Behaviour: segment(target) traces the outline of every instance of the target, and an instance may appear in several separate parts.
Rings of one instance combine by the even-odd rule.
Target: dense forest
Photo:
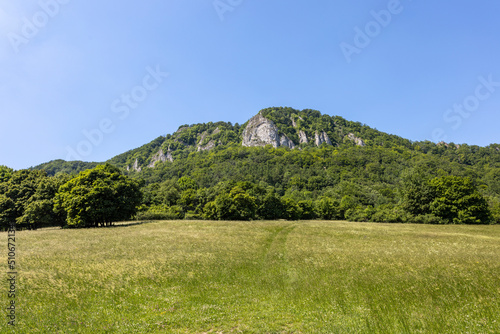
[[[100,165],[95,163],[53,161],[28,170],[14,171],[6,167],[0,167],[0,222],[4,228],[15,221],[20,228],[35,228],[43,226],[100,226],[123,219],[202,219],[235,220],[272,219],[343,219],[355,221],[450,224],[490,224],[500,222],[500,145],[484,147],[447,143],[415,142],[379,131],[361,123],[348,121],[338,116],[329,116],[313,110],[297,110],[289,108],[267,108],[243,125],[220,122],[180,126],[176,133],[160,137],[141,147],[119,155]],[[110,213],[102,203],[121,208]],[[100,217],[92,216],[89,210],[100,211]]]

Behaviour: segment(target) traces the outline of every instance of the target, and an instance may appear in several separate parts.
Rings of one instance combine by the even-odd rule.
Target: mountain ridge
[[[262,147],[269,145],[275,148],[296,149],[300,150],[326,145],[336,147],[352,146],[365,147],[403,147],[410,150],[421,150],[424,145],[428,149],[444,146],[449,147],[448,143],[433,143],[429,141],[417,142],[392,134],[385,133],[362,123],[347,120],[340,116],[331,116],[312,109],[297,110],[289,107],[272,107],[261,110],[242,125],[221,121],[180,125],[174,133],[158,137],[152,141],[134,149],[129,150],[103,162],[108,162],[128,172],[141,172],[148,168],[155,168],[157,164],[170,163],[178,159],[184,159],[193,153],[223,149],[231,146]],[[50,174],[71,171],[78,172],[85,169],[95,167],[96,162],[54,160],[34,167],[31,169],[45,169]],[[451,145],[458,149],[461,145]],[[489,147],[497,145],[492,143]]]

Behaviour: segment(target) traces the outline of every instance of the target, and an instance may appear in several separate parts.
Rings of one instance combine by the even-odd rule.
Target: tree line
[[[72,227],[89,227],[108,226],[117,221],[130,219],[136,212],[141,203],[142,193],[138,182],[122,174],[118,168],[106,164],[84,171],[73,177],[67,174],[59,174],[55,176],[48,176],[45,171],[27,170],[14,171],[6,167],[0,166],[0,227],[5,230],[12,224],[16,225],[18,229],[34,229],[51,226]]]
[[[76,175],[60,174],[50,177],[45,171],[27,170],[14,171],[5,167],[0,167],[0,227],[5,230],[11,224],[16,224],[19,229],[34,229],[50,226],[73,227],[88,227],[109,226],[115,222],[133,219],[144,220],[177,219],[234,220],[307,220],[311,219],[406,223],[461,224],[487,224],[498,223],[498,205],[492,206],[471,177],[446,174],[443,170],[433,177],[424,167],[416,167],[405,170],[401,175],[397,195],[386,188],[385,198],[398,197],[392,200],[382,200],[367,187],[348,181],[331,186],[314,198],[308,190],[304,192],[287,192],[263,182],[227,180],[210,187],[202,187],[192,177],[184,176],[155,183],[149,183],[131,178],[112,165],[106,164],[84,171]]]
[[[323,144],[319,147],[311,140],[292,149],[281,147],[245,147],[241,146],[243,125],[220,122],[181,126],[176,133],[155,139],[150,143],[110,159],[108,165],[100,166],[94,163],[54,161],[29,170],[15,171],[0,167],[0,218],[2,222],[13,221],[28,228],[53,224],[64,226],[85,226],[108,225],[116,219],[231,219],[240,220],[263,219],[344,219],[358,221],[455,224],[498,223],[500,219],[500,145],[485,147],[449,143],[415,142],[378,131],[358,122],[350,122],[338,116],[331,117],[314,110],[296,110],[289,108],[267,108],[260,113],[278,126],[280,134],[297,141],[297,131],[302,131],[311,139],[316,132],[326,131],[333,145]],[[174,161],[158,162],[151,167],[152,158],[161,150],[170,154]],[[366,146],[362,147],[350,140],[348,134],[362,138]],[[143,167],[141,173],[130,167],[136,163]],[[115,202],[119,199],[114,211],[106,208]]]

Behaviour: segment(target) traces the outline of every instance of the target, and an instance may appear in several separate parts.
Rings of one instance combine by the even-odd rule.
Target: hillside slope
[[[121,168],[131,171],[141,171],[147,168],[154,168],[157,162],[170,162],[188,157],[190,153],[225,148],[232,146],[261,147],[268,145],[275,147],[287,147],[291,149],[301,149],[326,145],[338,147],[351,146],[381,146],[385,147],[402,146],[410,149],[414,146],[410,141],[394,135],[389,135],[371,128],[358,122],[351,122],[339,116],[331,116],[322,114],[318,111],[308,109],[300,111],[290,108],[265,108],[243,125],[226,122],[212,122],[180,126],[175,133],[162,136],[138,148],[125,152],[106,161]],[[33,167],[33,169],[44,169],[52,175],[58,172],[78,172],[84,169],[94,167],[96,163],[76,162],[66,162],[62,160],[56,160]]]
[[[140,180],[144,194],[143,206],[154,211],[157,206],[162,206],[162,212],[173,212],[174,216],[186,214],[214,219],[210,212],[219,212],[224,218],[240,219],[246,209],[253,213],[245,218],[252,218],[256,213],[261,218],[272,219],[276,208],[267,213],[267,207],[272,207],[276,197],[284,203],[274,203],[284,210],[277,218],[306,217],[337,218],[361,221],[411,221],[411,217],[437,223],[441,222],[425,215],[432,212],[455,217],[458,212],[452,213],[455,204],[468,210],[469,206],[463,196],[470,199],[485,197],[496,221],[500,221],[500,145],[482,147],[447,143],[415,142],[379,131],[361,123],[348,121],[341,117],[325,115],[313,110],[297,110],[289,108],[269,108],[262,110],[243,125],[222,122],[187,125],[181,126],[175,133],[160,137],[145,145],[117,156],[108,161],[133,178]],[[59,161],[36,167],[41,170],[49,166],[51,174],[57,173],[59,164],[65,171],[72,166],[78,170],[86,166],[81,163],[67,163]],[[232,216],[229,202],[249,207]],[[439,196],[449,185],[454,187],[453,194],[444,195],[442,204]],[[467,213],[464,212],[461,221],[467,221]]]

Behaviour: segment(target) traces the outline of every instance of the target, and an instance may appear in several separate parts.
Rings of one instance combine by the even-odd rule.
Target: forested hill
[[[181,125],[175,133],[159,137],[147,144],[119,155],[107,161],[118,167],[135,171],[154,167],[157,161],[162,162],[185,158],[192,152],[219,150],[229,147],[246,146],[264,146],[268,144],[275,147],[286,146],[295,148],[318,147],[323,143],[338,147],[358,145],[363,146],[382,146],[386,147],[403,146],[410,149],[414,147],[410,141],[397,136],[389,135],[357,122],[348,121],[339,116],[331,117],[309,109],[300,111],[290,108],[269,108],[260,111],[258,115],[243,125],[222,122],[187,125]],[[46,170],[51,176],[59,172],[68,173],[76,173],[86,169],[95,167],[96,163],[90,163],[79,161],[54,160],[31,168],[37,170]],[[261,124],[250,124],[253,129],[266,131],[273,126],[276,133],[270,134],[278,137],[277,144],[275,138],[271,138],[269,133],[260,136],[260,143],[253,142],[245,146],[244,129],[259,115],[263,117]],[[279,135],[287,138],[287,145],[279,144]]]
[[[338,116],[332,117],[313,110],[306,110],[300,111],[289,108],[269,108],[263,110],[243,125],[222,122],[187,125],[183,125],[173,134],[158,138],[151,142],[137,149],[125,153],[111,159],[108,162],[119,167],[131,170],[142,171],[146,168],[154,168],[157,162],[181,160],[194,153],[203,152],[219,152],[228,148],[249,147],[263,147],[267,145],[276,148],[282,147],[302,150],[308,148],[316,148],[324,145],[337,147],[368,146],[381,146],[388,147],[401,146],[411,149],[413,143],[400,137],[389,135],[358,123],[348,121]]]
[[[106,161],[140,183],[143,196],[141,213],[161,216],[216,219],[309,219],[313,218],[395,222],[471,223],[500,222],[500,144],[482,147],[449,143],[415,142],[379,131],[361,123],[348,121],[341,117],[324,115],[314,110],[296,110],[289,108],[268,108],[261,111],[243,125],[220,122],[180,126],[175,133],[160,137],[141,147],[124,153]],[[94,163],[54,161],[34,168],[45,169],[50,174],[74,174],[86,168],[95,167]]]
[[[347,151],[354,147],[362,148],[359,152],[369,153],[376,148],[384,152],[405,152],[418,155],[424,155],[443,158],[446,164],[452,162],[465,166],[476,166],[498,161],[500,145],[493,144],[487,147],[470,146],[465,144],[459,145],[451,143],[413,142],[398,136],[384,133],[359,122],[349,121],[339,116],[330,116],[315,110],[306,109],[301,111],[290,108],[264,108],[254,117],[242,125],[226,122],[206,123],[180,126],[175,133],[159,137],[147,144],[114,157],[107,162],[129,172],[145,172],[150,175],[153,169],[163,169],[187,158],[196,156],[205,157],[207,152],[216,155],[231,155],[233,151],[243,147],[262,147],[285,148],[302,152],[306,156],[315,149],[323,148],[336,154]],[[54,175],[59,172],[68,173],[75,173],[95,167],[97,163],[89,163],[78,161],[67,162],[62,160],[56,160],[34,167],[35,170],[46,170],[49,175]],[[260,150],[264,155],[267,150]],[[220,152],[229,150],[226,154]],[[253,151],[244,149],[239,151]]]

